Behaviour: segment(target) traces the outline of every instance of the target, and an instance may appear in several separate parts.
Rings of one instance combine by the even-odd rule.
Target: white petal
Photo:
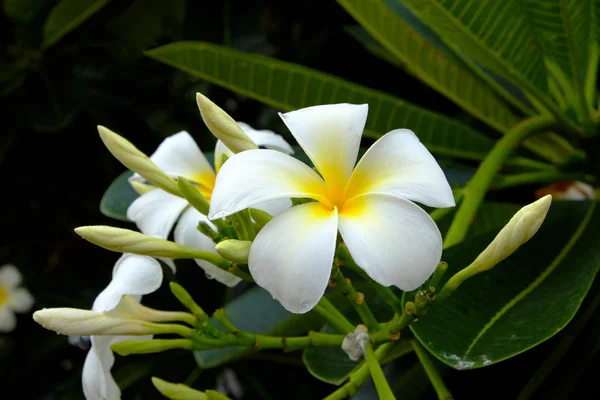
[[[18,286],[22,282],[22,278],[21,274],[17,268],[12,264],[7,264],[0,267],[0,285],[4,287],[9,290],[14,288]]]
[[[361,138],[368,112],[368,105],[337,104],[310,107],[280,115],[287,126],[297,141],[315,165],[328,184],[333,190],[341,192],[351,174],[356,161]]]
[[[242,129],[252,140],[256,145],[260,147],[279,151],[290,155],[294,153],[293,149],[283,137],[269,130],[255,130],[249,125],[243,122],[237,122]],[[217,172],[220,170],[223,155],[226,155],[228,159],[234,154],[219,140],[216,145],[215,150],[215,168]]]
[[[89,351],[85,360],[82,373],[82,384],[84,394],[87,400],[116,400],[120,399],[121,392],[110,371],[114,363],[114,356],[110,347],[114,339],[112,336],[91,336],[91,342],[92,346]]]
[[[15,315],[9,307],[4,306],[0,308],[0,332],[9,332],[15,329],[17,321]]]
[[[427,213],[410,201],[390,195],[370,194],[353,198],[345,204],[339,215],[339,229],[343,239],[356,263],[375,281],[385,286],[394,285],[405,291],[413,290],[425,282],[438,265],[442,252],[442,240],[441,235],[435,223]]]
[[[236,154],[223,165],[217,177],[215,188],[212,195],[209,214],[210,219],[221,218],[263,202],[275,199],[304,197],[320,199],[325,196],[327,188],[324,182],[310,167],[288,155],[273,150],[262,149],[258,150],[249,150]]]
[[[252,245],[249,256],[249,269],[257,284],[265,289],[289,311],[293,313],[304,313],[312,309],[318,302],[324,293],[330,276],[337,235],[337,212],[335,208],[330,211],[320,204],[313,202],[294,207],[273,219],[259,232]]]
[[[136,223],[141,232],[147,235],[166,239],[180,214],[188,204],[186,200],[161,190],[153,190],[133,200],[127,211],[127,218]]]
[[[273,217],[278,215],[282,213],[291,207],[292,203],[290,199],[276,199],[257,204],[253,207],[264,211],[268,213]]]
[[[451,207],[455,205],[452,191],[443,172],[435,159],[412,131],[405,129],[399,129],[390,132],[378,140],[365,154],[356,167],[348,184],[347,192],[347,198],[368,193],[386,193],[422,203],[428,206],[437,207]]]
[[[175,242],[188,247],[194,248],[216,254],[215,243],[209,238],[198,231],[197,228],[199,221],[207,222],[213,229],[216,229],[212,223],[203,215],[196,210],[190,207],[184,213],[180,219],[175,229],[174,236]],[[237,285],[241,279],[230,273],[226,272],[207,261],[203,260],[195,260],[198,265],[211,277],[224,284],[231,287]]]
[[[23,288],[19,288],[10,292],[8,304],[11,309],[16,312],[28,312],[32,307],[34,303],[34,298],[27,289]]]
[[[151,293],[158,289],[162,283],[163,275],[160,265],[156,260],[150,257],[131,254],[124,254],[117,262],[113,270],[113,276],[110,283],[98,296],[94,302],[92,309],[94,311],[108,311],[113,309],[118,305],[123,295],[143,295]]]

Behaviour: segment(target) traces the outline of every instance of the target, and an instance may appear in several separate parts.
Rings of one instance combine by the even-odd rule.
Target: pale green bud
[[[156,189],[156,187],[152,185],[147,184],[133,180],[129,182],[130,185],[135,192],[140,196],[149,192]]]
[[[144,306],[138,301],[136,301],[128,296],[123,296],[116,309],[111,312],[113,313],[141,320],[156,322],[166,322],[181,321],[193,326],[196,322],[196,318],[190,313],[175,311],[166,311],[158,310]]]
[[[249,212],[252,219],[256,224],[259,230],[263,228],[272,218],[272,216],[268,213],[266,211],[254,208],[249,208]]]
[[[149,182],[162,189],[172,194],[179,196],[179,192],[177,184],[174,179],[169,176],[163,171],[143,153],[127,140],[114,132],[102,126],[98,126],[98,131],[102,140],[113,156],[129,169],[137,173]]]
[[[178,177],[178,180],[177,180],[180,193],[193,207],[203,215],[207,215],[209,210],[209,204],[207,200],[203,197],[198,188],[188,180],[182,177]]]
[[[516,251],[519,247],[525,243],[535,235],[544,221],[550,207],[552,200],[552,195],[546,195],[540,199],[520,209],[502,229],[488,246],[470,265],[453,276],[446,284],[437,299],[441,300],[455,290],[466,280],[482,272],[489,270]]]
[[[50,308],[36,311],[33,315],[34,320],[45,328],[66,335],[146,335],[155,333],[154,324],[144,321],[131,318],[124,318],[109,312],[100,312],[87,310],[68,308]]]
[[[148,340],[127,340],[118,342],[111,345],[111,349],[118,354],[122,356],[125,356],[133,354],[145,354],[156,353],[174,349],[193,350],[193,341],[189,339],[150,339]]]
[[[99,246],[113,251],[125,253],[131,253],[156,257],[162,257],[174,259],[192,259],[196,258],[205,259],[210,255],[206,252],[186,247],[170,241],[150,236],[131,230],[107,226],[86,226],[76,228],[75,232],[85,239]],[[212,257],[216,261],[223,262],[221,258],[213,254]]]
[[[202,94],[197,93],[197,102],[203,121],[216,138],[222,141],[234,154],[246,150],[257,149],[258,147],[241,128],[232,117]]]
[[[216,246],[216,250],[219,255],[226,259],[239,264],[247,264],[251,245],[252,243],[251,241],[241,240],[229,239],[219,242]]]
[[[152,382],[155,387],[161,394],[169,399],[174,400],[209,400],[205,393],[191,388],[183,384],[177,384],[168,382],[163,380],[156,377],[152,377]]]

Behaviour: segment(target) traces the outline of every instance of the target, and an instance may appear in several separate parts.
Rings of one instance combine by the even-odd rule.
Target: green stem
[[[438,222],[444,217],[454,211],[456,209],[453,207],[447,207],[445,208],[439,208],[434,210],[430,213],[430,217],[436,222]],[[456,206],[460,205],[464,197],[464,189],[459,189],[454,191],[454,198]]]
[[[353,324],[349,322],[347,318],[325,297],[323,296],[315,308],[315,312],[322,313],[316,309],[318,307],[328,313],[332,318],[328,320],[326,316],[322,315],[325,318],[337,329],[341,332],[349,333],[354,331],[355,328]],[[335,325],[333,324],[335,319]]]
[[[508,188],[516,186],[531,184],[548,183],[552,183],[560,181],[568,181],[587,180],[588,178],[584,174],[578,173],[566,173],[557,169],[555,170],[530,172],[519,174],[498,176],[490,186],[490,190],[496,190]]]
[[[392,320],[386,323],[381,324],[381,329],[378,331],[370,334],[370,338],[371,342],[376,343],[384,342],[398,339],[398,333],[403,329],[411,324],[415,320],[413,316],[405,312],[400,316],[396,315]]]
[[[375,332],[379,330],[379,324],[364,299],[364,294],[357,292],[353,286],[350,279],[345,278],[339,266],[335,266],[331,278],[335,283],[335,285],[341,289],[343,295],[347,298],[358,314],[364,323],[368,328],[370,332]]]
[[[366,351],[365,356],[367,365],[371,376],[375,385],[378,396],[380,400],[395,400],[395,397],[393,393],[385,376],[381,366],[373,350],[371,342],[369,342],[366,347]]]
[[[325,400],[341,400],[354,395],[362,386],[366,382],[370,375],[367,363],[363,363],[350,374],[348,382],[324,399]],[[394,345],[396,343],[390,342],[382,345],[374,352],[376,360],[382,360]]]
[[[590,47],[589,60],[586,77],[584,90],[586,99],[588,106],[593,109],[595,106],[597,91],[597,80],[598,70],[600,58],[599,48],[597,44],[593,43]]]
[[[347,333],[352,332],[354,329],[353,325],[346,320],[341,320],[338,316],[334,315],[321,305],[317,304],[313,309],[316,313],[320,315],[326,322],[333,326],[336,330],[340,332]]]
[[[245,240],[252,241],[256,235],[256,231],[248,210],[243,210],[239,212],[234,214],[229,217],[232,222],[235,229],[237,233],[239,240]]]
[[[446,387],[438,371],[427,353],[419,343],[415,340],[413,344],[415,352],[425,371],[430,380],[435,391],[438,396],[439,400],[452,400],[453,397]]]
[[[342,263],[342,265],[350,269],[358,274],[375,289],[384,301],[398,314],[402,314],[403,310],[403,306],[401,301],[391,289],[376,282],[359,266],[354,261],[346,247],[343,244],[337,247],[336,255]]]
[[[527,137],[531,134],[542,129],[552,127],[555,123],[553,116],[543,115],[530,118],[523,121],[507,132],[497,143],[478,168],[473,177],[466,186],[464,190],[464,198],[445,237],[444,244],[445,248],[449,247],[458,243],[463,239],[483,200],[488,189],[498,170],[519,144]]]

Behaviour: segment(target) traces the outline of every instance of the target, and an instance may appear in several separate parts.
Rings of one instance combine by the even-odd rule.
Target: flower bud
[[[197,93],[197,102],[203,121],[216,138],[222,141],[226,147],[234,153],[254,149],[258,149],[258,147],[242,129],[232,117],[202,94]]]
[[[156,377],[152,377],[152,382],[155,387],[161,394],[169,399],[176,400],[209,400],[206,394],[200,391],[191,388],[183,384],[177,384],[168,382],[163,380]]]
[[[512,254],[522,245],[532,238],[539,229],[547,214],[552,201],[552,195],[547,195],[542,198],[520,209],[502,229],[484,251],[467,267],[456,274],[447,282],[442,291],[436,298],[439,300],[443,299],[456,289],[466,280],[475,275],[490,269]]]
[[[145,354],[156,353],[174,349],[193,350],[193,341],[189,339],[160,339],[138,340],[126,340],[117,342],[111,345],[111,349],[118,354],[122,356],[125,356],[133,354]]]
[[[141,196],[142,195],[156,189],[156,187],[152,185],[147,184],[134,180],[130,180],[129,183],[132,188],[137,194]]]
[[[253,243],[250,241],[230,239],[228,240],[224,240],[220,242],[216,245],[216,250],[219,255],[226,259],[239,264],[247,264],[251,245]]]
[[[207,215],[209,210],[209,205],[208,201],[204,198],[197,187],[193,185],[190,181],[182,177],[178,177],[177,183],[181,194],[195,209],[203,215]]]
[[[145,335],[154,333],[154,326],[150,322],[129,318],[125,318],[115,315],[110,312],[101,312],[69,308],[50,308],[36,311],[33,315],[34,320],[45,328],[66,335]]]

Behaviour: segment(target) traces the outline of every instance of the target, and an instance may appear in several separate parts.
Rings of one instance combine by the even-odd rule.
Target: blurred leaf
[[[178,37],[181,33],[186,11],[186,0],[174,0],[170,1],[156,0],[138,0],[109,22],[108,30],[114,34],[120,40],[110,49],[116,53],[119,59],[127,61],[138,57],[145,50],[158,44],[160,40],[168,39],[172,40]]]
[[[565,327],[577,311],[592,283],[600,266],[600,249],[597,245],[597,240],[600,235],[600,213],[597,209],[597,203],[585,202],[557,202],[553,204],[547,217],[539,232],[522,248],[491,270],[468,280],[444,303],[434,306],[410,328],[420,342],[441,361],[457,369],[467,369],[483,367],[514,356],[548,339]],[[459,244],[445,251],[443,257],[449,264],[446,279],[469,264],[489,243],[497,232],[493,232]]]
[[[17,67],[16,65],[0,61],[0,95],[5,96],[11,93],[20,88],[25,81],[27,75],[26,71],[22,69]]]
[[[381,59],[389,63],[398,67],[402,67],[403,63],[399,60],[389,51],[370,35],[364,28],[359,25],[345,26],[344,30],[357,40],[360,43],[372,54]]]
[[[503,132],[519,122],[520,118],[510,110],[505,100],[498,96],[493,87],[487,82],[476,74],[470,66],[462,62],[451,53],[439,51],[437,46],[426,39],[409,24],[399,17],[385,4],[384,0],[337,0],[341,5],[378,41],[395,57],[402,62],[411,73],[426,84],[450,99],[472,115],[499,131]]]
[[[104,193],[100,202],[100,209],[101,213],[109,217],[120,220],[129,222],[130,221],[127,217],[127,210],[131,203],[139,196],[132,188],[128,181],[129,177],[133,176],[133,172],[128,170],[119,175],[111,184]]]
[[[221,46],[200,42],[178,42],[147,51],[145,54],[155,59],[239,93],[256,99],[274,107],[287,111],[318,104],[350,102],[351,103],[368,103],[370,107],[369,117],[365,128],[365,136],[376,138],[395,128],[403,127],[414,130],[425,145],[433,152],[454,157],[482,160],[493,146],[494,142],[464,124],[383,93],[357,85],[336,77],[297,65],[254,54],[244,53]]]
[[[32,20],[42,9],[48,2],[48,0],[4,0],[3,5],[3,10],[6,15],[13,20],[20,23],[26,23]]]
[[[51,11],[44,24],[43,31],[43,42],[42,47],[46,48],[54,44],[64,36],[76,28],[111,1],[112,0],[61,0]]]

